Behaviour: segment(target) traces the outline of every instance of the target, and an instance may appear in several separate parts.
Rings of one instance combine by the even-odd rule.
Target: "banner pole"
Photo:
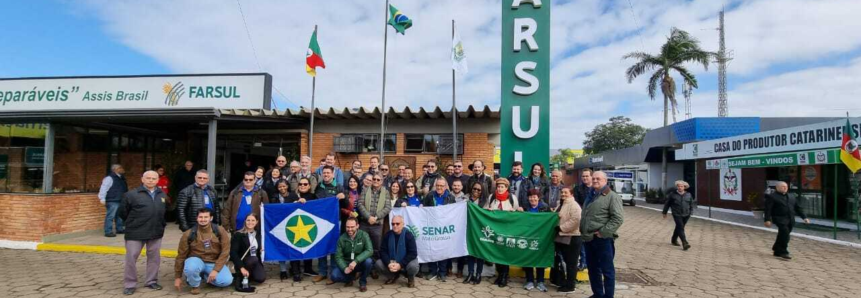
[[[386,113],[385,109],[386,81],[386,73],[387,39],[388,24],[387,24],[389,16],[389,1],[387,0],[385,8],[384,37],[384,50],[383,69],[382,88],[381,113],[381,129],[379,147],[380,162],[385,164],[384,157],[384,150],[385,128],[385,119]]]
[[[452,165],[457,160],[457,156],[458,152],[457,151],[458,147],[457,132],[457,123],[456,94],[456,88],[455,71],[453,67],[451,71],[452,73],[452,110],[453,132],[453,156]],[[454,39],[455,29],[455,22],[452,18],[452,39]]]
[[[315,99],[316,79],[316,75],[312,77],[312,92],[311,111],[310,126],[309,143],[309,147],[308,156],[311,156],[313,162],[313,143],[314,133]],[[315,25],[314,32],[316,36],[317,30],[317,25]]]
[[[837,164],[835,164],[834,167],[834,190],[833,188],[834,196],[833,219],[833,239],[837,240],[837,228],[838,196],[838,168],[839,168]]]

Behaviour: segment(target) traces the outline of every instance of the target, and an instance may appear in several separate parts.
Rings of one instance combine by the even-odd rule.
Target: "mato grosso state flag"
[[[852,173],[854,173],[861,169],[861,151],[859,153],[858,136],[852,127],[848,119],[847,119],[845,127],[843,130],[843,137],[840,156],[841,161],[849,168]]]
[[[313,77],[316,76],[316,68],[320,67],[325,69],[325,65],[319,45],[317,41],[317,34],[316,29],[312,35],[306,54],[306,72]]]
[[[525,267],[532,267],[547,268],[552,267],[554,259],[554,241],[558,224],[558,214],[553,212],[539,213],[496,211],[485,210],[474,204],[468,204],[467,247],[470,255],[490,262]]]
[[[309,201],[304,204],[297,203],[283,204],[268,204],[261,207],[263,261],[279,261],[315,259],[335,252],[339,235],[339,207],[337,198],[333,197]]]
[[[388,21],[388,24],[395,28],[398,33],[405,34],[405,30],[412,26],[412,20],[402,13],[390,3],[389,7],[390,13],[390,17]]]

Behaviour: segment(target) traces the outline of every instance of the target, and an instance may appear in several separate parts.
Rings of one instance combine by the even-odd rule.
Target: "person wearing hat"
[[[486,210],[516,211],[519,209],[518,200],[515,194],[512,194],[509,190],[509,181],[505,178],[500,178],[495,181],[496,191],[488,197],[488,202],[485,208]],[[497,278],[494,283],[500,287],[504,287],[507,286],[509,277],[509,265],[496,264]]]
[[[684,229],[696,206],[696,202],[691,193],[687,191],[689,184],[682,180],[675,181],[676,190],[668,192],[667,201],[664,206],[662,213],[664,219],[666,219],[668,210],[672,209],[672,214],[675,224],[675,228],[671,240],[671,244],[675,246],[679,246],[678,239],[681,239],[682,243],[683,249],[687,250],[691,247],[687,240]]]

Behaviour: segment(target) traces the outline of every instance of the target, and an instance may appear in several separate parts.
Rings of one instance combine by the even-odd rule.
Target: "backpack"
[[[191,230],[191,232],[187,240],[188,245],[190,246],[196,238],[197,236],[198,225],[195,224],[190,230]],[[218,225],[214,223],[210,223],[211,226],[219,241],[219,242],[223,242],[220,240],[222,240],[221,233]]]

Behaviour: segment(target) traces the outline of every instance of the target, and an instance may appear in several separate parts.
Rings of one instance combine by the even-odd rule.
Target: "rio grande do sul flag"
[[[861,153],[859,153],[858,136],[853,129],[848,119],[847,118],[846,124],[843,130],[843,134],[840,157],[841,161],[849,168],[852,173],[854,173],[861,169]]]
[[[469,255],[494,263],[524,267],[532,267],[547,268],[552,267],[554,259],[554,241],[558,224],[558,214],[553,212],[535,213],[484,210],[475,204],[468,204],[467,244]]]
[[[390,214],[390,218],[403,215],[405,228],[415,236],[419,263],[427,263],[461,257],[467,255],[466,241],[467,211],[466,201],[437,207],[405,207],[393,208]]]
[[[316,67],[320,67],[325,69],[325,65],[317,39],[317,33],[316,28],[312,35],[306,54],[306,72],[313,77],[316,76]]]
[[[298,203],[280,204],[268,204],[261,207],[261,218],[263,258],[264,261],[280,261],[313,259],[328,255],[335,252],[339,235],[339,207],[337,198],[332,197],[323,199],[313,200],[303,204]]]

